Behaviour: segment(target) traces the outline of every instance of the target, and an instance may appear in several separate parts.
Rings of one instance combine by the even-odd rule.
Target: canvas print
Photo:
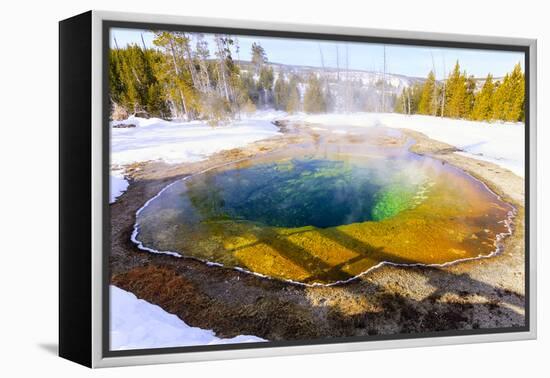
[[[525,53],[514,49],[452,47],[346,40],[224,33],[192,30],[165,30],[110,27],[106,63],[110,157],[110,250],[108,254],[108,327],[109,351],[134,351],[168,348],[216,348],[247,345],[269,346],[515,331],[526,328],[525,242],[526,118]]]

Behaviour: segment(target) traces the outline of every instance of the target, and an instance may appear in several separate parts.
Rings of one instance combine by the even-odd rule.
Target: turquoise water
[[[403,210],[412,207],[418,199],[417,194],[425,180],[421,179],[420,175],[413,180],[403,173],[409,162],[402,160],[372,162],[364,166],[344,161],[319,159],[292,159],[219,172],[209,172],[193,178],[186,182],[185,194],[200,213],[203,219],[222,219],[245,220],[278,227],[292,227],[313,226],[322,228],[371,220],[379,221],[394,216]]]

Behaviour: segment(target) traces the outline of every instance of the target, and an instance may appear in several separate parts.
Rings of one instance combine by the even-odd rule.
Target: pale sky
[[[343,42],[251,36],[236,36],[240,47],[239,54],[233,53],[233,58],[249,61],[251,57],[251,47],[253,42],[260,43],[266,52],[269,61],[275,63],[321,67],[323,61],[325,67],[337,67],[338,56],[340,69],[346,69],[346,55],[349,69],[373,71],[383,71],[383,45],[371,43]],[[451,70],[458,59],[461,69],[476,77],[485,77],[488,73],[492,73],[494,77],[501,77],[512,70],[515,64],[520,63],[524,68],[524,54],[520,52],[498,51],[417,46],[386,45],[386,72],[416,77],[425,77],[435,67],[436,77],[440,79]],[[153,42],[154,36],[151,31],[134,29],[112,28],[110,39],[113,48],[115,37],[119,48],[131,43],[142,45],[141,35],[147,47],[154,47]],[[212,35],[205,33],[205,37],[212,49]]]

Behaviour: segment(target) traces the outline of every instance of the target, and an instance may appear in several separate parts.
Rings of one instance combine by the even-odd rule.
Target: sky
[[[347,64],[350,70],[361,70],[382,72],[384,65],[384,46],[380,44],[348,42],[324,41],[297,39],[250,36],[237,36],[239,47],[239,53],[234,52],[234,58],[248,61],[251,57],[250,51],[253,42],[259,43],[265,49],[269,62],[293,65],[299,65],[319,67],[337,67],[338,63],[341,69],[345,69]],[[386,72],[414,77],[426,77],[430,71],[434,68],[437,79],[442,79],[448,74],[458,59],[462,70],[466,70],[468,74],[476,77],[485,78],[489,72],[495,77],[502,77],[513,69],[514,65],[519,63],[524,67],[524,53],[517,52],[446,48],[420,46],[386,45]],[[111,47],[115,47],[115,39],[118,46],[123,47],[134,42],[141,46],[145,43],[146,47],[154,47],[153,43],[154,35],[151,31],[134,29],[112,28],[110,37]],[[212,50],[212,34],[204,34]]]

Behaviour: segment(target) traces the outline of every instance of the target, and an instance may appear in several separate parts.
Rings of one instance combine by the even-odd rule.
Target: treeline
[[[327,101],[319,79],[313,74],[305,80],[297,74],[281,71],[275,74],[261,45],[254,43],[251,49],[251,61],[241,65],[232,55],[239,52],[238,41],[230,36],[214,35],[212,52],[204,35],[176,32],[155,32],[154,48],[141,47],[135,44],[110,50],[109,78],[110,82],[111,119],[122,119],[132,114],[165,118],[205,119],[215,123],[237,117],[244,112],[253,112],[258,107],[271,107],[292,113],[303,110],[307,112],[321,112],[327,110]],[[300,86],[305,86],[305,94],[301,97]]]
[[[505,75],[504,79],[495,81],[491,73],[487,76],[481,89],[477,88],[476,81],[473,76],[468,76],[465,71],[461,71],[458,60],[451,73],[444,81],[437,81],[434,72],[430,72],[425,82],[421,84],[416,84],[404,89],[395,104],[395,112],[407,114],[418,114],[485,121],[501,120],[516,122],[525,120],[524,108],[525,86],[525,78],[519,63],[515,66],[512,72]]]

